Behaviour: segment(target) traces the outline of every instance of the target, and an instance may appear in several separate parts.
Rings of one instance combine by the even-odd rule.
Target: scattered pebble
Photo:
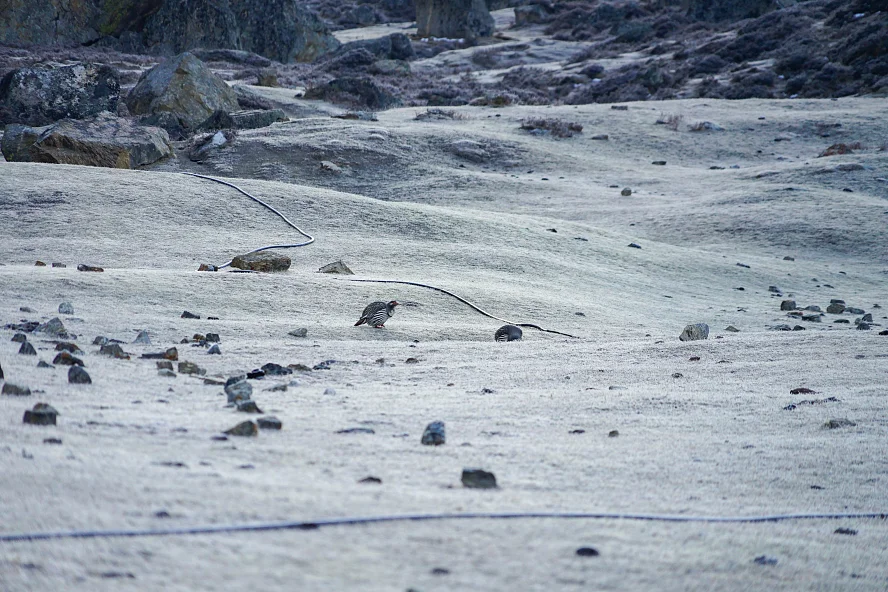
[[[229,378],[226,382],[224,390],[228,398],[228,403],[236,403],[240,401],[250,400],[253,389],[252,385],[246,380],[245,376],[241,375],[236,377]]]
[[[803,314],[801,318],[803,321],[821,323],[821,317],[819,313],[812,313],[810,314]]]
[[[823,429],[838,429],[848,427],[853,427],[857,425],[856,423],[852,421],[845,418],[838,418],[836,419],[831,419],[823,424]]]
[[[768,287],[768,291],[772,293],[780,294],[781,292],[781,290],[776,286],[772,285]]]
[[[738,262],[737,261],[736,266],[749,269],[750,267],[749,265],[742,263]]]
[[[652,165],[664,166],[668,163],[665,161],[659,160],[661,161],[652,161]]]
[[[282,430],[282,422],[277,417],[273,416],[268,416],[266,417],[261,417],[256,420],[258,427],[263,430]]]
[[[337,361],[333,360],[326,360],[315,365],[312,369],[315,370],[328,370]]]
[[[619,436],[620,434],[618,430],[612,430],[608,432],[608,437],[610,438],[614,438]]]
[[[73,306],[70,302],[63,302],[59,305],[58,310],[59,314],[67,315],[71,315],[75,314]]]
[[[162,359],[170,361],[178,361],[178,351],[176,347],[170,347],[163,352],[155,353],[147,353],[140,356],[143,359]]]
[[[85,369],[80,366],[75,365],[70,367],[68,374],[68,382],[71,384],[91,384],[92,382],[91,378]]]
[[[783,260],[788,261],[793,261],[795,260],[794,257],[790,256],[784,256]]]
[[[107,338],[103,336],[96,336],[91,344],[101,346],[108,344],[109,342],[108,338]]]
[[[672,377],[677,379],[678,378],[682,378],[683,376],[683,374],[679,372],[676,372],[672,374]]]
[[[500,342],[518,341],[522,339],[523,333],[521,329],[514,325],[508,324],[501,327],[495,332],[494,337],[495,341]]]
[[[133,344],[151,344],[151,341],[148,332],[145,330],[141,330],[133,342]]]
[[[74,356],[67,351],[61,351],[54,359],[52,363],[58,365],[79,366],[83,366],[84,364],[82,360]]]
[[[235,436],[245,436],[243,437],[257,436],[259,429],[257,424],[252,421],[244,421],[224,432],[224,434]]]
[[[54,368],[54,366],[42,360],[38,362],[37,367],[38,368]]]
[[[583,429],[575,429],[568,432],[570,434],[583,434],[587,431]]]
[[[589,547],[581,547],[576,550],[575,555],[583,557],[589,557],[598,556],[601,554],[595,548]]]
[[[29,388],[12,383],[6,381],[0,391],[0,394],[14,396],[28,396],[32,394]]]
[[[43,443],[45,444],[54,445],[60,445],[64,442],[59,438],[54,438],[50,437],[52,438],[47,438],[43,439]]]
[[[260,379],[265,376],[265,372],[260,369],[254,369],[246,373],[246,379]]]
[[[76,353],[82,353],[76,344],[67,342],[61,342],[56,344],[55,351],[66,351],[73,354]]]
[[[438,446],[445,444],[446,439],[445,434],[445,425],[443,421],[435,421],[428,424],[423,433],[421,439],[421,444],[426,445]]]
[[[206,374],[206,370],[202,368],[193,362],[183,361],[178,362],[178,372],[181,374],[196,374],[202,376]]]
[[[218,344],[214,344],[209,348],[210,349],[206,352],[211,355],[221,355],[221,350]]]
[[[275,376],[279,376],[292,374],[293,371],[290,369],[274,363],[265,363],[261,368],[264,374],[264,375]]]
[[[795,300],[785,300],[781,302],[780,309],[782,311],[794,311],[797,307]]]
[[[42,261],[38,260],[36,261],[35,262],[35,266],[39,266],[44,267],[46,266],[46,263]]]
[[[80,264],[77,266],[77,270],[83,272],[104,272],[104,269],[102,267],[86,265],[84,264]]]
[[[740,332],[740,330],[734,326],[733,325],[729,325],[725,330],[729,332]]]
[[[405,361],[406,364],[414,364],[418,363],[418,359],[414,357],[409,357],[411,358],[407,358]]]
[[[865,314],[865,310],[859,308],[853,307],[848,307],[844,310],[849,314],[856,315],[861,315]]]
[[[691,324],[686,326],[679,337],[680,341],[704,340],[708,338],[709,330],[709,326],[705,323],[699,323],[695,324]]]
[[[308,330],[304,327],[288,331],[288,335],[295,337],[303,338],[307,336]]]
[[[450,574],[450,570],[446,568],[438,567],[436,567],[429,571],[433,575],[446,575]]]
[[[634,248],[641,249],[642,247],[636,243],[633,242],[628,245],[628,247]]]
[[[38,403],[30,410],[26,410],[23,417],[23,423],[35,425],[56,425],[58,412],[51,405],[44,403]]]
[[[359,480],[358,483],[373,484],[382,484],[382,480],[380,478],[373,476],[368,476],[364,478]]]
[[[627,187],[621,190],[621,196],[627,197],[632,195],[632,191],[631,188]]]
[[[130,356],[123,350],[119,344],[115,343],[110,343],[101,346],[99,353],[111,356],[118,359],[130,359]]]
[[[354,275],[354,272],[341,260],[339,260],[325,265],[318,269],[318,273],[326,273],[346,275]]]
[[[497,488],[495,475],[491,472],[480,469],[463,469],[461,479],[463,486],[467,488],[490,489]]]
[[[59,262],[54,262],[50,265],[54,268],[66,268],[66,264]]]
[[[27,341],[22,342],[18,353],[22,355],[32,355],[36,356],[37,352],[31,343]]]

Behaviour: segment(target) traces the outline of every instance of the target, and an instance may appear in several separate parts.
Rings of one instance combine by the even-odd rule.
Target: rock
[[[103,268],[96,266],[92,266],[84,264],[78,264],[77,270],[83,272],[104,272]]]
[[[83,366],[84,364],[82,360],[74,356],[68,351],[61,351],[54,359],[52,363],[58,365],[79,366]]]
[[[261,368],[265,375],[274,376],[279,376],[292,374],[292,370],[274,363],[265,363]]]
[[[214,344],[208,349],[207,354],[212,355],[221,355],[221,350],[218,344]]]
[[[522,339],[523,334],[521,329],[514,325],[507,324],[501,327],[495,332],[494,337],[495,341],[500,342],[517,341]]]
[[[780,294],[781,292],[781,290],[776,286],[771,285],[771,286],[768,287],[768,291],[772,293]]]
[[[263,430],[282,430],[282,422],[277,417],[271,416],[261,417],[256,420],[258,427]]]
[[[131,169],[156,162],[173,154],[173,149],[166,132],[158,128],[139,126],[128,120],[103,112],[90,119],[84,120],[65,119],[45,129],[33,144],[28,147],[26,161]],[[82,269],[78,266],[80,271],[100,271],[100,269]]]
[[[821,315],[818,313],[814,313],[810,314],[803,314],[801,318],[803,321],[812,322],[817,322],[817,323],[821,322]]]
[[[607,134],[598,134],[590,137],[591,140],[605,141],[609,140],[609,135]]]
[[[815,312],[822,312],[822,308],[817,305],[809,305],[804,308],[804,310]]]
[[[164,377],[172,378],[176,378],[176,373],[170,368],[162,368],[158,370],[158,375]]]
[[[864,322],[860,321],[862,322],[857,323],[856,328],[859,330],[869,330],[871,327],[869,323]]]
[[[25,343],[23,342],[27,341],[27,336],[23,333],[15,333],[11,339],[12,342]]]
[[[62,322],[58,317],[54,317],[45,323],[41,324],[36,327],[35,332],[42,332],[55,337],[59,337],[67,335],[67,331]]]
[[[846,307],[845,311],[849,314],[856,315],[861,315],[865,314],[865,310],[859,308],[853,307]]]
[[[308,332],[307,328],[297,328],[299,329],[292,330],[288,332],[288,336],[289,335],[296,337],[302,338],[306,337]]]
[[[324,391],[323,395],[331,396],[336,395],[336,391],[335,389],[331,387],[327,387]]]
[[[725,330],[729,332],[739,332],[741,331],[732,325],[729,325]]]
[[[853,529],[841,527],[835,530],[833,534],[838,534],[852,536],[857,535],[858,531]]]
[[[550,18],[550,14],[549,5],[534,3],[514,7],[514,17],[515,15],[514,27],[520,27],[535,24],[541,24],[547,22]]]
[[[467,488],[490,489],[497,488],[495,475],[491,472],[480,469],[463,469],[461,479],[463,486]]]
[[[31,127],[18,124],[8,124],[0,141],[0,151],[8,162],[30,162],[31,158],[30,147],[38,140],[41,135],[50,126],[40,127]],[[44,262],[38,262],[44,266]]]
[[[68,382],[72,384],[91,384],[92,382],[91,378],[87,372],[82,366],[74,365],[70,367],[68,374]]]
[[[627,188],[622,189],[621,194],[622,196],[627,197],[632,195],[632,191],[631,188],[625,187]]]
[[[589,557],[598,556],[601,554],[597,550],[591,547],[581,547],[576,550],[575,555],[583,557]]]
[[[611,430],[610,432],[609,430],[608,437],[610,438],[614,438],[619,436],[620,434],[618,430]]]
[[[641,249],[642,247],[636,243],[630,243],[627,247]]]
[[[258,369],[254,369],[246,373],[246,379],[259,379],[264,378],[265,374],[264,370]]]
[[[873,317],[871,313],[867,313],[862,316],[861,321],[864,322],[872,323],[873,321]]]
[[[252,399],[248,399],[235,402],[238,412],[253,413],[264,413]]]
[[[191,362],[185,361],[180,361],[178,364],[178,372],[181,374],[189,374],[202,376],[206,374],[206,370],[200,367],[196,364]]]
[[[162,359],[170,361],[178,361],[178,351],[176,347],[170,347],[163,352],[155,353],[147,353],[140,356],[143,359]],[[169,368],[172,368],[171,364]]]
[[[320,273],[326,273],[346,275],[354,275],[354,272],[341,260],[339,260],[323,266],[317,270]]]
[[[224,390],[227,396],[228,403],[236,403],[240,401],[250,400],[253,390],[252,385],[248,382],[244,376],[230,378],[226,383]]]
[[[792,331],[793,329],[790,325],[786,324],[781,324],[779,325],[770,326],[768,330],[785,331]]]
[[[341,77],[313,87],[306,91],[304,98],[309,99],[321,100],[375,110],[383,110],[400,105],[401,101],[388,91],[382,88],[371,77]]]
[[[32,393],[29,388],[12,383],[6,381],[3,385],[2,390],[0,390],[0,394],[4,395],[17,396],[28,396]]]
[[[217,343],[221,342],[221,340],[219,335],[215,333],[207,333],[205,337],[205,340],[209,343]]]
[[[74,309],[72,304],[68,302],[64,302],[59,305],[58,310],[59,314],[71,315],[75,314]]]
[[[258,427],[256,423],[252,421],[244,421],[230,429],[223,432],[228,435],[249,437],[258,435]]]
[[[350,428],[342,429],[335,432],[338,434],[375,434],[375,430],[371,428],[359,427],[355,427],[354,428]]]
[[[774,558],[763,555],[757,557],[753,560],[755,564],[762,565],[772,566],[778,564],[778,559]]]
[[[296,363],[298,364],[290,364],[286,366],[295,372],[311,372],[312,368],[306,365]]]
[[[147,116],[143,121],[148,124],[163,127],[176,139],[180,139],[195,130],[218,110],[230,112],[239,110],[237,98],[233,90],[191,53],[185,52],[169,59],[142,74],[138,82],[125,99],[131,114]]]
[[[30,410],[26,410],[23,417],[23,423],[35,425],[56,425],[58,412],[51,405],[44,403],[38,403]]]
[[[802,331],[806,330],[806,328],[800,325],[796,325],[792,327],[792,331]]]
[[[836,419],[831,419],[825,423],[821,426],[825,429],[838,429],[848,427],[853,427],[857,425],[856,423],[845,418],[840,418]]]
[[[2,365],[0,365],[0,380],[4,379],[4,375],[2,367]]]
[[[780,309],[782,311],[791,311],[797,308],[795,300],[785,300],[781,302]]]
[[[119,344],[115,343],[110,343],[101,346],[99,352],[101,354],[110,356],[119,359],[130,359],[130,355],[123,350]]]
[[[434,37],[454,39],[463,39],[472,44],[480,37],[488,37],[494,34],[494,20],[489,11],[486,0],[415,0],[417,31],[418,37]]]
[[[652,161],[651,165],[664,166],[668,163],[666,161],[660,160],[658,161]]]
[[[228,112],[219,109],[200,125],[201,130],[221,130],[225,129],[238,130],[244,130],[264,128],[274,123],[287,121],[288,118],[282,109],[251,109]]]
[[[278,77],[277,69],[271,68],[262,68],[257,73],[257,86],[275,88],[281,86]]]
[[[270,250],[236,256],[232,261],[231,266],[238,269],[265,272],[279,272],[288,270],[291,264],[291,258],[274,251]]]
[[[332,365],[336,363],[336,360],[326,360],[319,363],[312,367],[312,370],[329,370]]]
[[[90,63],[79,63],[71,65],[39,64],[10,71],[0,79],[0,124],[17,123],[29,126],[43,126],[64,119],[84,119],[94,116],[103,111],[116,111],[120,93],[120,82],[118,72],[110,66]]]
[[[437,446],[445,444],[445,424],[441,421],[435,421],[428,424],[423,433],[421,439],[421,444]]]
[[[186,310],[180,315],[180,318],[193,319],[201,319],[200,315],[197,315]]]
[[[411,72],[411,67],[408,61],[400,60],[396,60],[384,59],[373,62],[368,68],[369,73],[382,76],[408,76]]]
[[[841,303],[832,303],[827,307],[826,312],[832,314],[842,314],[845,310],[845,305]]]
[[[44,267],[46,267],[46,263],[42,261],[39,260],[35,262],[35,266]]]
[[[368,476],[364,478],[363,478],[358,481],[358,483],[373,484],[381,484],[382,482],[383,481],[379,478],[374,476]]]
[[[20,348],[18,352],[21,355],[31,355],[36,356],[37,352],[31,343],[27,341],[22,342]]]
[[[883,336],[884,336],[888,335],[888,330],[883,330],[879,332],[878,335]]]
[[[365,53],[371,55],[371,60],[364,63],[365,66],[377,60],[405,61],[414,59],[416,54],[409,37],[403,33],[395,33],[390,35],[371,39],[358,40],[343,44],[332,56],[336,59],[348,54]]]
[[[709,330],[709,326],[704,323],[698,323],[696,324],[691,324],[686,326],[679,337],[680,341],[684,341],[703,340],[708,338]]]
[[[133,342],[133,344],[152,344],[148,332],[145,330],[141,330],[137,335],[137,336]]]

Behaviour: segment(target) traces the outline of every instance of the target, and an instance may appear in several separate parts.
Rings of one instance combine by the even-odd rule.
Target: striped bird
[[[353,326],[358,326],[366,323],[375,328],[383,328],[386,321],[393,316],[395,307],[401,303],[393,300],[387,303],[380,301],[373,302],[366,306],[360,318]]]
[[[522,339],[522,330],[518,327],[514,325],[504,325],[496,331],[494,337],[496,342],[517,341]]]

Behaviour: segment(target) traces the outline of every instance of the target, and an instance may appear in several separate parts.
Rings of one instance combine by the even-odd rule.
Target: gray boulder
[[[187,52],[171,58],[144,73],[126,98],[126,104],[132,115],[146,115],[142,122],[165,128],[174,138],[179,139],[192,132],[218,110],[229,112],[239,110],[236,94],[222,79],[210,71],[199,59]]]
[[[63,120],[49,127],[26,149],[22,147],[6,156],[7,160],[16,160],[18,156],[23,156],[22,160],[28,161],[61,164],[69,164],[130,169],[150,164],[173,154],[173,148],[166,132],[158,128],[136,126],[133,122],[105,112],[87,120]]]
[[[41,64],[10,71],[0,79],[0,123],[17,123],[33,126],[43,126],[65,118],[81,119],[93,116],[103,111],[116,111],[120,93],[120,81],[118,72],[109,66],[85,63],[64,66]]]
[[[318,99],[338,103],[342,103],[361,108],[376,110],[383,110],[402,104],[399,99],[378,85],[371,77],[341,77],[324,84],[311,88],[304,95],[304,99]]]
[[[10,162],[27,162],[31,161],[30,148],[50,126],[38,127],[31,127],[19,124],[8,124],[5,129],[0,148],[5,159]]]
[[[709,331],[709,327],[706,323],[689,324],[685,327],[679,338],[681,341],[704,340],[708,338]]]
[[[280,109],[263,110],[259,108],[250,110],[241,110],[232,112],[218,111],[200,125],[200,129],[208,131],[226,129],[242,130],[263,128],[278,122],[287,121],[287,115]]]
[[[344,44],[336,51],[334,55],[338,56],[354,50],[361,49],[365,50],[378,59],[405,60],[410,60],[416,58],[416,53],[408,36],[402,33],[395,33],[387,36],[373,39],[355,41]]]
[[[485,0],[416,0],[416,20],[418,29],[417,34],[421,37],[461,38],[472,43],[480,37],[490,37],[494,31],[494,20],[489,11]]]

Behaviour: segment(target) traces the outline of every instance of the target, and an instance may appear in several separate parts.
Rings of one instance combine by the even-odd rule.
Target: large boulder
[[[148,116],[142,122],[165,128],[178,140],[191,133],[217,111],[232,112],[240,109],[235,92],[219,77],[213,73],[199,60],[191,54],[186,52],[167,60],[144,73],[126,98],[126,104],[131,114]]]
[[[415,0],[416,10],[417,33],[420,37],[461,38],[472,43],[480,37],[487,37],[492,35],[494,31],[494,19],[490,14],[486,0]]]
[[[33,126],[46,125],[65,118],[80,119],[93,116],[103,111],[116,111],[120,93],[120,81],[118,72],[113,67],[88,63],[79,63],[71,65],[40,64],[11,71],[0,79],[0,123],[17,123]]]
[[[139,126],[130,121],[106,112],[87,120],[63,120],[44,129],[36,141],[25,150],[21,144],[11,158],[4,153],[8,160],[23,160],[48,163],[82,165],[115,168],[137,168],[157,161],[173,154],[173,148],[165,131],[157,128]]]

